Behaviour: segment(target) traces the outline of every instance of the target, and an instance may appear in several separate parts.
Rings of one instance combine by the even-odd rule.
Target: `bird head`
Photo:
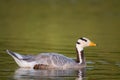
[[[97,45],[88,39],[89,38],[81,37],[83,38],[79,38],[76,43],[76,47],[79,48],[79,47],[82,48],[90,46],[95,46]]]

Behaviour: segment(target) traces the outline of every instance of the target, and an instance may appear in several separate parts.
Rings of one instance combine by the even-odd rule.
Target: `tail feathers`
[[[9,50],[6,50],[7,53],[13,57],[17,64],[21,67],[33,67],[34,66],[36,62],[34,61],[34,57],[32,60],[32,56],[27,56],[21,55],[17,53],[13,52]]]
[[[10,50],[6,50],[6,52],[14,58],[16,58],[20,60],[23,59],[22,55],[19,54],[11,51]]]

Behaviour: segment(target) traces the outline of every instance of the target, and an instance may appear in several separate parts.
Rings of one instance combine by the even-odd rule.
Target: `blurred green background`
[[[113,75],[114,73],[116,74],[120,74],[120,73],[116,73],[120,67],[120,14],[120,0],[0,0],[0,49],[1,61],[3,61],[2,59],[10,57],[6,55],[4,50],[8,49],[19,52],[26,53],[33,53],[37,54],[39,52],[59,52],[65,54],[65,55],[75,57],[75,56],[76,55],[71,53],[75,53],[75,44],[77,39],[81,37],[86,37],[88,38],[97,44],[97,47],[88,48],[84,51],[89,54],[86,54],[87,59],[95,61],[100,60],[109,61],[107,62],[112,64],[111,65],[107,65],[107,67],[96,64],[95,65],[99,66],[98,69],[102,67],[103,68],[108,68],[109,66],[109,69],[103,69],[103,73],[110,73],[111,67],[114,69],[113,73],[109,74],[114,77],[118,77],[117,75]],[[117,67],[114,65],[118,65]],[[120,78],[116,78],[116,79],[120,79]],[[12,62],[11,58],[8,59],[10,59]],[[0,68],[3,69],[3,67]]]
[[[119,52],[120,42],[120,35],[119,37],[120,31],[120,21],[120,1],[118,0],[0,0],[0,42],[3,46],[6,44],[10,47],[8,44],[26,46],[28,45],[23,43],[32,42],[38,42],[50,45],[51,44],[63,44],[65,43],[74,45],[74,43],[79,37],[83,37],[84,36],[89,38],[95,41],[100,46],[104,49],[113,50]],[[17,41],[13,41],[16,40],[17,38]]]

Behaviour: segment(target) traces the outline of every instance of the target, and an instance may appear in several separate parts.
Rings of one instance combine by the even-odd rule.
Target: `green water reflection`
[[[9,0],[11,1],[5,0],[1,0],[0,3],[0,61],[1,61],[0,65],[4,65],[0,67],[0,73],[2,80],[5,80],[13,76],[14,72],[17,67],[15,63],[12,58],[5,53],[5,49],[9,49],[15,51],[25,54],[32,53],[36,54],[40,52],[58,52],[67,56],[71,57],[75,57],[75,43],[78,38],[84,36],[89,38],[96,43],[97,43],[97,47],[87,48],[85,50],[86,54],[86,58],[88,62],[88,66],[92,66],[89,69],[88,67],[86,79],[92,80],[96,79],[99,80],[103,79],[104,80],[118,80],[120,79],[119,75],[120,75],[119,69],[120,71],[120,35],[120,26],[120,9],[120,1],[118,0],[33,0]],[[9,67],[8,64],[12,64]]]

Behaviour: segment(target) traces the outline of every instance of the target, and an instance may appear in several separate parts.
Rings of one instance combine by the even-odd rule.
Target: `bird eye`
[[[77,42],[77,44],[80,44],[80,42]]]

